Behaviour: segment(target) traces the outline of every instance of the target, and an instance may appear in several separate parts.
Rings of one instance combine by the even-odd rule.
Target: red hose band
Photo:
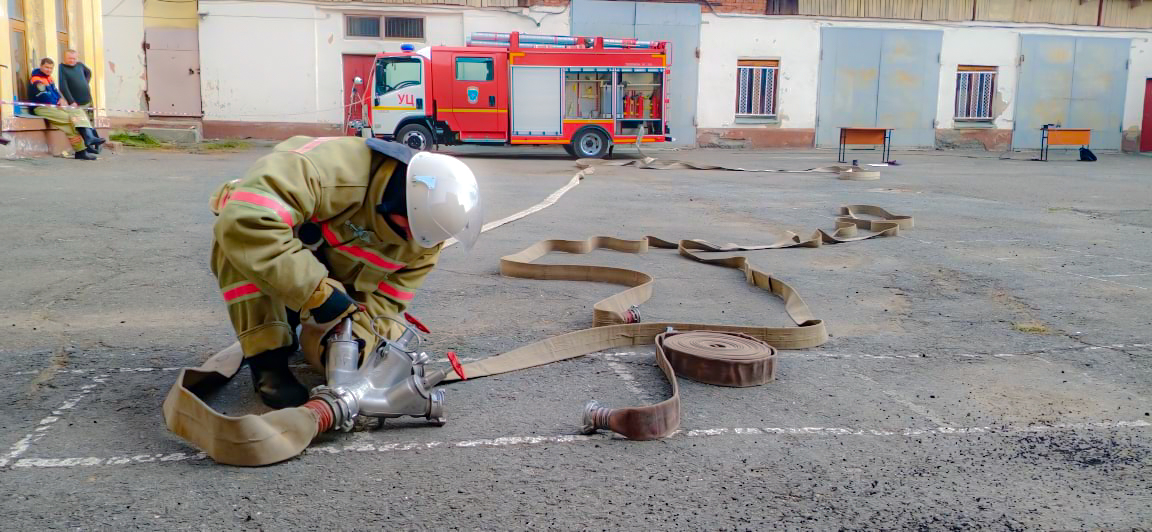
[[[315,412],[317,416],[318,426],[318,433],[326,432],[331,429],[333,422],[334,415],[330,407],[325,401],[318,399],[311,399],[302,406]]]

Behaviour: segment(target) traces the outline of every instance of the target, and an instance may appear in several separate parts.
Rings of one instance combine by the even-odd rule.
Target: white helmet
[[[406,197],[408,221],[412,238],[423,247],[431,248],[451,238],[455,238],[467,249],[471,249],[481,231],[483,217],[477,181],[472,171],[460,160],[452,156],[427,152],[419,152],[414,155],[408,164],[406,180]]]

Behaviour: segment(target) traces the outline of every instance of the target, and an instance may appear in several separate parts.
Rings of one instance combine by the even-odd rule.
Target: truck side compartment
[[[466,47],[429,47],[416,51],[406,44],[403,54],[379,54],[369,87],[372,91],[371,134],[405,143],[416,149],[429,149],[439,144],[559,145],[578,157],[603,157],[609,155],[616,143],[661,142],[671,140],[666,117],[668,64],[667,46],[665,42],[593,37],[474,33]]]

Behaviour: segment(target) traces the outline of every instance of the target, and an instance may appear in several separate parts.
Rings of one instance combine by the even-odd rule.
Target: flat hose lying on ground
[[[802,170],[762,169],[753,169],[716,165],[674,160],[661,161],[644,153],[642,141],[646,134],[646,128],[642,125],[636,137],[634,147],[642,158],[629,160],[609,161],[594,159],[577,159],[576,164],[579,168],[587,170],[597,166],[628,166],[641,169],[656,170],[714,170],[761,173],[836,173],[841,180],[878,180],[881,172],[873,170],[867,170],[855,165],[833,165]]]
[[[798,349],[819,346],[828,339],[824,322],[814,318],[806,303],[790,285],[755,267],[743,256],[705,258],[701,253],[809,247],[897,235],[900,229],[912,228],[912,217],[893,215],[880,207],[864,205],[842,206],[834,233],[818,230],[806,240],[793,233],[773,244],[748,246],[733,244],[720,246],[701,240],[682,240],[676,244],[651,236],[638,240],[624,240],[608,237],[595,237],[583,241],[543,240],[520,252],[501,258],[501,274],[510,277],[549,280],[575,280],[619,284],[631,287],[594,304],[593,327],[556,336],[463,366],[464,374],[470,379],[533,367],[610,349],[656,344],[658,364],[672,388],[671,398],[653,405],[608,410],[591,403],[585,410],[585,431],[606,428],[632,439],[645,440],[666,437],[679,427],[680,400],[675,369],[689,370],[688,378],[729,386],[755,385],[770,381],[774,364],[763,363],[762,372],[748,377],[745,361],[718,356],[694,358],[690,365],[682,355],[669,358],[663,340],[676,338],[673,332],[706,331],[710,334],[734,334],[717,353],[739,338],[761,341],[774,362],[774,349]],[[662,322],[639,323],[638,306],[651,297],[653,278],[641,271],[593,265],[538,264],[533,261],[553,252],[584,254],[600,248],[631,253],[646,253],[650,247],[677,250],[681,256],[704,263],[742,270],[747,282],[780,298],[796,327],[774,327]],[[451,371],[444,380],[451,381],[461,378]],[[858,228],[869,229],[871,234],[858,235]],[[881,217],[877,219],[860,218],[858,214]]]
[[[656,170],[714,170],[761,173],[836,173],[841,180],[877,180],[880,176],[880,172],[872,170],[865,170],[858,166],[848,165],[834,165],[801,170],[763,169],[753,169],[696,163],[681,161],[670,161],[662,162],[652,157],[645,156],[640,159],[616,160],[609,161],[589,159],[579,159],[576,163],[579,168],[588,168],[598,166],[629,166],[641,169]]]

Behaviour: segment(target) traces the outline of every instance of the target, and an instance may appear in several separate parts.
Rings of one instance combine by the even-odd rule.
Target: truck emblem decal
[[[471,86],[467,88],[467,96],[469,104],[475,104],[479,99],[479,91],[478,87]]]

